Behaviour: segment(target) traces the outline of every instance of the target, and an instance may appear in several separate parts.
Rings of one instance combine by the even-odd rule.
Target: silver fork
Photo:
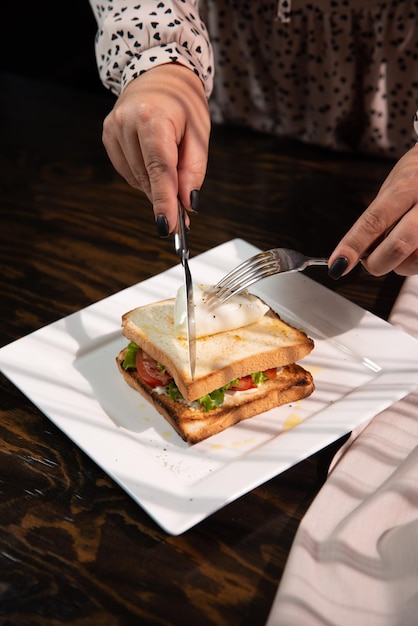
[[[329,259],[323,258],[315,258],[306,256],[294,250],[283,248],[276,248],[259,253],[248,259],[235,268],[225,276],[212,288],[211,292],[217,298],[220,303],[226,302],[229,298],[247,288],[254,283],[268,277],[279,273],[288,272],[301,271],[312,265],[327,265]]]

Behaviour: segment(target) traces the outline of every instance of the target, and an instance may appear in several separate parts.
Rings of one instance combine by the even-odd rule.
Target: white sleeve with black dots
[[[98,25],[96,37],[96,58],[100,77],[104,85],[118,96],[128,83],[148,70],[158,65],[176,62],[188,67],[200,77],[204,85],[207,96],[211,94],[213,83],[213,55],[212,48],[205,25],[200,18],[198,10],[198,0],[100,0],[89,0]]]

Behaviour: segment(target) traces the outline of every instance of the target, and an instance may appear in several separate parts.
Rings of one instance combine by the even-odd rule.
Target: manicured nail
[[[164,238],[168,237],[169,233],[169,228],[167,219],[165,215],[163,214],[159,214],[156,218],[156,225],[158,234],[160,238]]]
[[[332,278],[336,280],[340,278],[346,269],[348,265],[348,259],[344,257],[338,257],[332,264],[328,271],[328,275]]]
[[[194,212],[199,212],[200,208],[200,193],[198,189],[193,189],[190,194],[190,203],[192,208]]]

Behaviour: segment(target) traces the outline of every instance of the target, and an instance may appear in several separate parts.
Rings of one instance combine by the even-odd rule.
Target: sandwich
[[[129,342],[116,358],[118,369],[128,384],[148,400],[186,442],[195,444],[239,422],[281,405],[294,402],[310,395],[315,388],[311,374],[297,363],[312,351],[315,343],[304,332],[288,324],[262,300],[246,291],[236,295],[221,306],[209,295],[210,287],[205,285],[195,285],[194,290],[196,337],[196,366],[193,380],[189,370],[184,289],[180,288],[176,297],[135,308],[122,316],[122,333]]]

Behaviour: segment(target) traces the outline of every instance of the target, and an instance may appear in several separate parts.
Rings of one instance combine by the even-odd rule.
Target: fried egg
[[[237,329],[256,322],[262,318],[270,308],[258,298],[245,290],[231,297],[227,302],[220,304],[209,292],[213,285],[199,285],[193,284],[193,290],[196,334],[197,338]],[[187,323],[186,298],[184,284],[178,289],[175,303],[174,320],[175,333],[182,338],[187,335]]]

